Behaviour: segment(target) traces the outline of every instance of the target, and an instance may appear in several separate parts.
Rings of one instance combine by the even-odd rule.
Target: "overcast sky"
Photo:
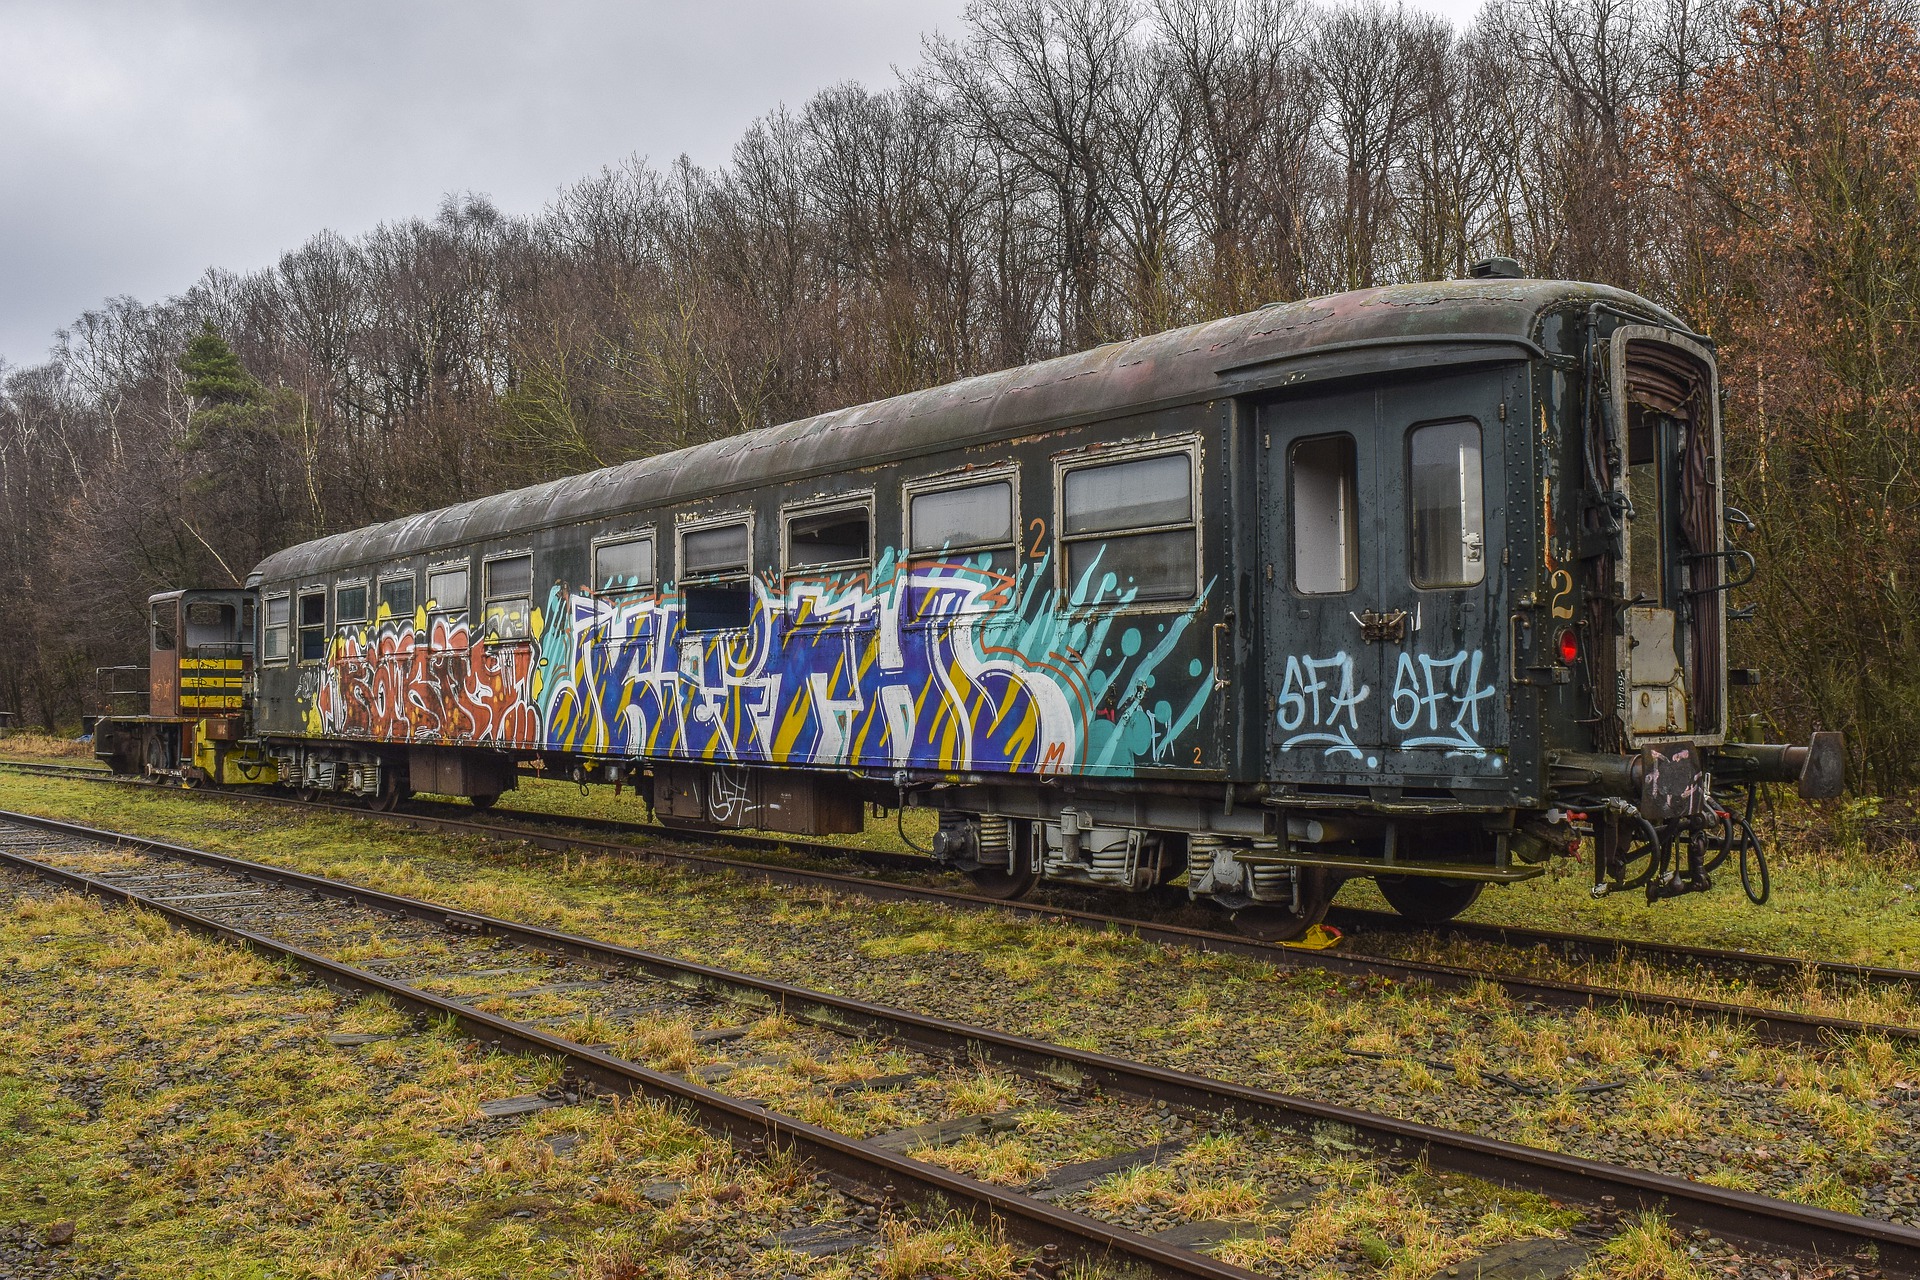
[[[446,192],[485,192],[507,213],[535,212],[563,185],[636,153],[663,164],[684,152],[703,165],[721,162],[747,123],[783,103],[798,106],[819,89],[850,78],[878,87],[918,60],[923,31],[959,32],[964,0],[111,0],[0,0],[0,361],[19,366],[44,359],[57,329],[115,294],[153,300],[180,293],[212,265],[239,271],[264,267],[323,228],[352,235],[385,221],[432,214]],[[1461,21],[1472,0],[1423,0]]]

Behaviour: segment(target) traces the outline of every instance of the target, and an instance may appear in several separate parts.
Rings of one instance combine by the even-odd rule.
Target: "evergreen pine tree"
[[[190,340],[178,365],[186,378],[185,389],[188,394],[209,404],[228,405],[250,403],[258,397],[259,387],[247,373],[237,356],[209,320],[204,322],[201,331]]]

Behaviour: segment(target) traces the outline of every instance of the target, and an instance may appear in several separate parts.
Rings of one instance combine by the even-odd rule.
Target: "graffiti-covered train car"
[[[522,771],[634,786],[667,823],[825,834],[858,829],[871,805],[937,808],[935,854],[993,893],[1017,895],[1040,878],[1136,891],[1179,881],[1256,933],[1287,937],[1317,921],[1342,880],[1372,876],[1402,912],[1441,919],[1462,910],[1486,883],[1523,879],[1593,835],[1596,887],[1704,888],[1713,860],[1745,835],[1725,796],[1762,779],[1796,779],[1812,794],[1838,785],[1838,743],[1823,736],[1806,748],[1736,745],[1729,734],[1726,594],[1752,562],[1724,539],[1715,361],[1710,342],[1643,298],[1590,284],[1521,279],[1496,264],[1478,279],[1382,288],[1277,306],[816,417],[313,541],[268,557],[250,577],[258,608],[245,731],[212,745],[221,759],[304,789],[348,792],[385,805],[422,790],[492,802]]]

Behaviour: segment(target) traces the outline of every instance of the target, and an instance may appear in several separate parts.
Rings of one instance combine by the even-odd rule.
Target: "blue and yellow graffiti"
[[[871,570],[834,576],[754,581],[746,626],[702,633],[684,625],[684,595],[669,582],[660,589],[595,594],[556,582],[524,641],[474,640],[489,650],[523,648],[528,662],[428,663],[413,658],[416,620],[386,619],[335,639],[324,690],[307,708],[321,733],[405,741],[462,741],[404,714],[365,715],[362,708],[442,707],[465,691],[406,688],[441,673],[520,671],[514,734],[467,738],[502,746],[608,756],[921,770],[1127,775],[1144,766],[1183,764],[1178,748],[1206,710],[1215,682],[1200,660],[1170,661],[1206,601],[1207,591],[1182,610],[1152,613],[1128,611],[1132,593],[1094,563],[1069,592],[1053,589],[1047,559],[1001,570],[986,556],[908,560],[888,549]]]

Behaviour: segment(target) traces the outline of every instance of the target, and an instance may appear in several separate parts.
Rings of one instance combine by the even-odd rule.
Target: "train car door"
[[[1281,780],[1353,786],[1467,786],[1504,777],[1507,721],[1495,592],[1500,588],[1504,373],[1482,370],[1273,401],[1260,412],[1269,773]]]

